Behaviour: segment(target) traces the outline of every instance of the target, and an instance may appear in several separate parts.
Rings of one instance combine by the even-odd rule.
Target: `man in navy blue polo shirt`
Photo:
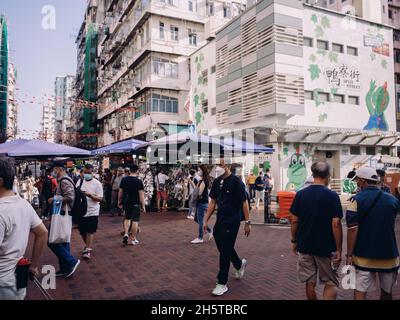
[[[400,201],[390,194],[381,190],[378,186],[380,179],[375,169],[368,167],[363,167],[358,170],[354,178],[361,192],[352,197],[351,201],[346,213],[346,219],[348,228],[347,247],[347,265],[353,264],[356,270],[356,284],[354,296],[355,300],[365,300],[367,293],[377,288],[377,278],[379,278],[381,293],[381,300],[392,300],[392,288],[396,281],[399,267],[399,255],[395,232],[395,219],[400,210]]]
[[[228,165],[221,159],[220,164],[217,165],[216,172],[217,177],[214,181],[211,188],[210,195],[211,200],[208,209],[204,222],[204,233],[206,233],[208,222],[218,203],[217,220],[213,230],[213,233],[218,250],[220,254],[219,269],[216,286],[212,294],[219,297],[228,291],[227,285],[230,265],[231,261],[236,270],[236,279],[243,278],[245,269],[247,262],[245,259],[240,259],[234,248],[241,221],[244,215],[245,223],[244,230],[247,237],[250,233],[249,208],[245,186],[239,177],[232,174]]]

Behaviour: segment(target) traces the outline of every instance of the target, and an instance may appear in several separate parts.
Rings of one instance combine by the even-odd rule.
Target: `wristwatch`
[[[251,220],[248,220],[244,222],[246,223],[244,224],[251,225]]]

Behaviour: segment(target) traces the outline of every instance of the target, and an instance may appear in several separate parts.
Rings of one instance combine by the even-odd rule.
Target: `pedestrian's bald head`
[[[327,162],[323,162],[322,161],[318,162],[315,162],[311,167],[312,174],[314,178],[319,179],[325,179],[329,177],[330,175],[330,166]]]

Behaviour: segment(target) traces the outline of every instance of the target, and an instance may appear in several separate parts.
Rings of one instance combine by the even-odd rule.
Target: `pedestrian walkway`
[[[141,243],[138,247],[123,247],[120,233],[122,229],[122,221],[120,217],[108,217],[108,215],[101,215],[92,261],[82,261],[78,270],[70,280],[57,279],[57,290],[49,290],[54,299],[111,299],[134,300],[153,299],[162,300],[181,299],[235,299],[239,300],[256,299],[282,299],[289,300],[305,298],[304,286],[298,283],[296,271],[296,258],[290,251],[290,230],[288,226],[273,226],[255,225],[249,238],[245,238],[241,229],[238,238],[237,250],[249,262],[244,279],[239,281],[234,279],[232,268],[228,294],[221,297],[213,298],[211,294],[218,269],[218,256],[214,242],[208,242],[202,245],[191,245],[190,242],[197,233],[197,225],[191,220],[187,220],[185,212],[180,213],[152,214],[145,214],[141,225],[141,232],[138,237]],[[72,253],[78,257],[83,246],[77,230],[73,229]],[[31,284],[28,291],[28,299],[32,300],[43,299],[38,290]],[[56,260],[49,250],[45,251],[42,263],[56,265]],[[338,299],[352,299],[352,291],[341,291]],[[400,286],[396,284],[394,292],[394,299],[400,299]],[[377,298],[376,294],[369,298]]]

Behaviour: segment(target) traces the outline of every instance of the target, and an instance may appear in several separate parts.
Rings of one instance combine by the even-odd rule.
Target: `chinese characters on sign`
[[[361,86],[360,85],[360,72],[357,68],[347,66],[344,64],[341,65],[333,66],[325,69],[324,74],[328,81],[329,85],[338,88],[343,88],[355,90],[360,90]]]

